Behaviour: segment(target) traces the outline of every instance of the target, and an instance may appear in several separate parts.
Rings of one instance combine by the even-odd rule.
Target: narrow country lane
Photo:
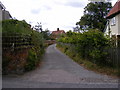
[[[114,78],[109,77],[106,75],[99,74],[92,71],[87,70],[79,65],[73,61],[67,56],[61,52],[57,49],[56,50],[55,44],[50,46],[46,49],[46,52],[43,58],[43,62],[42,65],[35,70],[29,72],[23,75],[11,75],[3,76],[3,88],[117,88],[118,86],[118,80]]]

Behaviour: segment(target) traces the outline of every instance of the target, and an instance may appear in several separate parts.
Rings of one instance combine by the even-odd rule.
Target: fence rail
[[[2,49],[4,50],[8,50],[9,49],[14,50],[19,49],[28,48],[32,47],[33,43],[32,45],[32,40],[30,35],[16,34],[2,34]]]

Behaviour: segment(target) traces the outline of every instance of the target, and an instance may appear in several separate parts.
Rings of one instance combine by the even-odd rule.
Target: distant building
[[[9,12],[10,11],[6,11],[6,9],[4,5],[0,2],[0,21],[10,19],[12,19],[12,17]]]
[[[107,24],[105,31],[106,34],[112,36],[116,36],[116,37],[120,36],[120,0],[118,0],[111,10],[110,11],[107,16],[108,21]]]
[[[57,30],[52,32],[51,34],[51,38],[56,39],[60,38],[60,36],[65,34],[65,31],[63,30],[59,30],[59,28],[57,28]]]

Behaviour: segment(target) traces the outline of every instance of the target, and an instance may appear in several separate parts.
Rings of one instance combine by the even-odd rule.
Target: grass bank
[[[99,73],[111,76],[117,78],[118,78],[118,75],[119,73],[117,68],[115,68],[104,66],[99,66],[87,60],[83,59],[80,58],[79,54],[74,51],[70,51],[72,50],[67,47],[61,47],[61,46],[57,44],[56,47],[61,51],[67,55],[76,62],[85,68],[89,70],[96,71],[94,72]]]

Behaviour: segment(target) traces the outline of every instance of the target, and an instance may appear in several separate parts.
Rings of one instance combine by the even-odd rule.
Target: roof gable
[[[120,0],[118,0],[111,10],[110,11],[107,16],[107,18],[111,18],[115,16],[120,13]]]
[[[60,34],[64,34],[66,32],[64,30],[61,30],[57,31],[53,31],[52,34],[56,35]]]

